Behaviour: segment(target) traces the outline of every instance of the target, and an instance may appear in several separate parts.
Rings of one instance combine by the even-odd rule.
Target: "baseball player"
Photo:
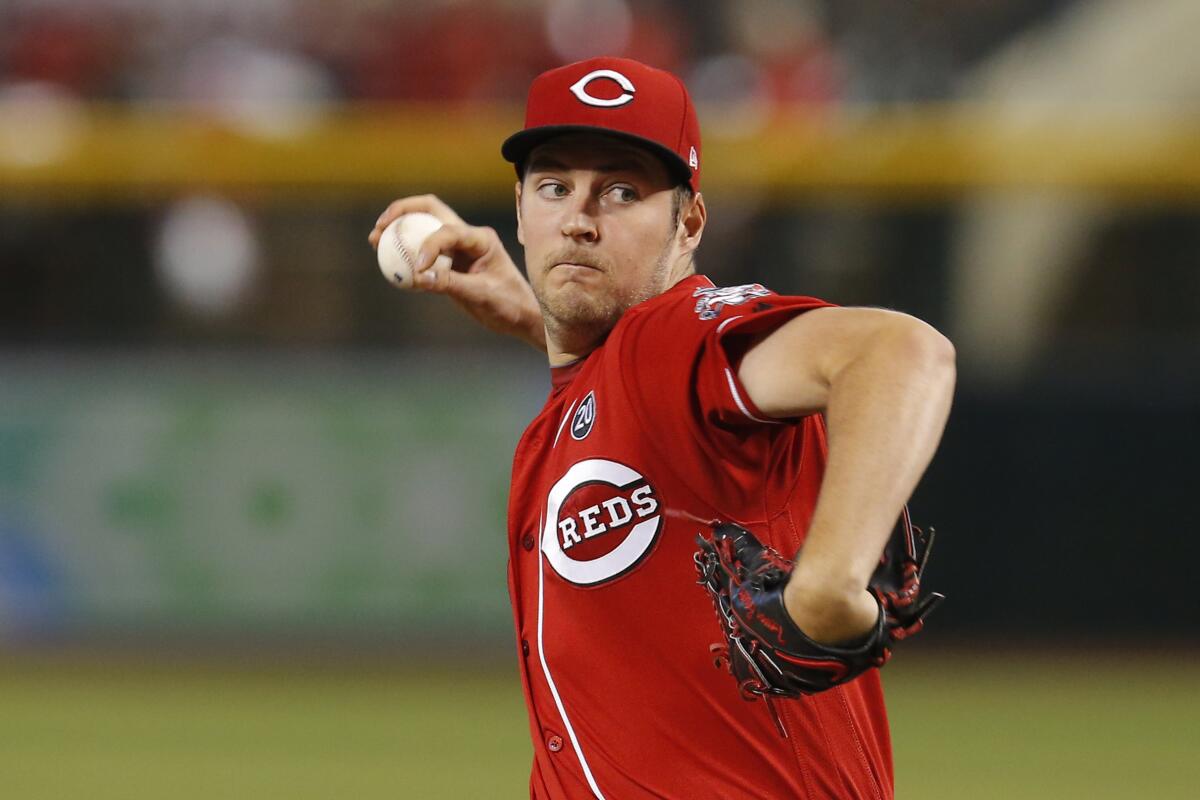
[[[502,154],[516,166],[516,213],[528,280],[524,279],[493,231],[468,225],[431,195],[398,200],[379,218],[371,242],[395,216],[414,211],[432,212],[446,224],[422,246],[417,285],[452,298],[482,324],[545,349],[553,375],[550,396],[516,447],[508,512],[509,586],[534,752],[530,789],[533,798],[892,798],[893,777],[889,735],[878,671],[894,640],[921,626],[912,604],[919,595],[920,540],[896,519],[932,456],[948,415],[955,374],[953,348],[941,334],[913,317],[881,309],[839,308],[810,297],[780,296],[758,284],[719,288],[694,268],[708,213],[700,189],[703,161],[697,116],[683,83],[672,75],[626,59],[598,58],[544,72],[531,85],[524,128],[503,143]],[[888,564],[903,574],[889,586],[876,579]],[[453,269],[433,265],[438,253],[453,256]],[[902,554],[881,559],[886,547],[899,540]]]

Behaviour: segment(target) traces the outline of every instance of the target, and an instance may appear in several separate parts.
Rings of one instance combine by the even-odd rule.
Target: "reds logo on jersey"
[[[541,550],[556,573],[569,582],[581,586],[594,586],[614,579],[630,571],[652,550],[662,526],[661,504],[651,483],[637,471],[621,463],[599,458],[577,462],[554,484],[548,495]]]
[[[707,320],[716,319],[725,305],[740,305],[754,298],[767,296],[772,293],[762,285],[756,283],[731,287],[707,287],[697,288],[692,295],[698,298],[695,309],[701,320]]]

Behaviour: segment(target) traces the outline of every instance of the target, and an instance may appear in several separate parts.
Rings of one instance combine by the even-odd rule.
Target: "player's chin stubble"
[[[616,287],[612,285],[613,265],[605,260],[573,253],[556,253],[546,260],[548,269],[558,263],[574,263],[595,267],[603,273],[603,280],[594,288],[585,288],[581,283],[569,282],[560,285],[556,291],[546,291],[544,284],[541,291],[535,291],[549,335],[557,339],[595,339],[607,333],[628,309],[663,292],[669,268],[668,260],[671,241],[660,251],[649,279],[643,285],[631,287]]]

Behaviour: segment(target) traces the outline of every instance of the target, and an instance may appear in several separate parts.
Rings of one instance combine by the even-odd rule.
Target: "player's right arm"
[[[383,230],[400,215],[419,211],[433,214],[444,226],[429,236],[422,245],[414,271],[414,283],[419,290],[447,295],[470,316],[489,329],[499,333],[516,337],[542,351],[546,349],[544,326],[538,304],[529,284],[505,249],[494,229],[467,225],[448,205],[432,194],[401,198],[390,204],[377,221],[367,240],[377,249]],[[434,264],[441,253],[451,257],[453,267],[446,269]]]

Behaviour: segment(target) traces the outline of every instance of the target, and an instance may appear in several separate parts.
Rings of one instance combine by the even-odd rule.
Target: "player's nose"
[[[594,213],[595,209],[590,206],[594,205],[587,201],[581,201],[564,216],[562,226],[563,235],[576,240],[592,243],[599,239],[599,231]]]
[[[569,220],[563,225],[563,234],[573,239],[593,243],[598,239],[598,230],[593,222],[585,217],[580,217]]]

